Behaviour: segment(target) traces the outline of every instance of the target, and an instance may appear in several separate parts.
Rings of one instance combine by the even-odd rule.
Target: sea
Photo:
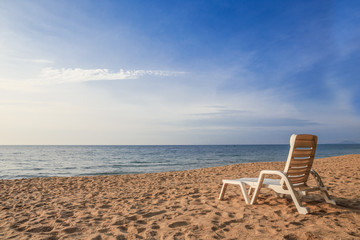
[[[286,161],[289,148],[289,144],[283,145],[161,145],[151,146],[147,145],[143,146],[111,146],[107,145],[101,146],[98,145],[94,146],[87,145],[83,146],[48,146],[44,145],[36,146],[10,146],[0,145],[0,179],[17,179],[39,177],[91,176],[98,175],[133,174],[149,173],[186,170],[218,166],[233,164],[255,162],[263,162]],[[350,154],[360,154],[360,144],[318,144],[316,158],[320,158]]]

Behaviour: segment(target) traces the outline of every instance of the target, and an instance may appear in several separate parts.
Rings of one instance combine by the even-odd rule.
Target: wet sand
[[[276,198],[271,191],[264,189],[259,197],[257,205],[245,205],[239,186],[229,185],[224,201],[219,201],[218,197],[222,184],[221,180],[244,177],[257,177],[262,169],[282,170],[286,162],[260,163],[249,163],[186,171],[133,175],[119,175],[86,177],[38,178],[15,180],[0,180],[0,239],[360,239],[360,155],[348,155],[314,160],[314,169],[320,174],[325,185],[330,188],[328,193],[338,202],[337,206],[327,204],[319,194],[310,194],[303,198],[302,204],[310,209],[310,214],[299,215],[294,204],[290,199]]]

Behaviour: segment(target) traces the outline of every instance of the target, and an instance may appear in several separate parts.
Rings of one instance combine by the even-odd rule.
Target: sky
[[[201,1],[183,0],[179,1],[101,0],[56,1],[40,0],[0,0],[0,144],[5,145],[44,145],[129,145],[216,144],[288,144],[291,134],[308,133],[318,135],[320,143],[360,142],[360,1],[276,1],[219,1]]]

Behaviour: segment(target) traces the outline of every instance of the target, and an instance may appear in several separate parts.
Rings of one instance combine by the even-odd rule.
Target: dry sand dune
[[[360,155],[349,155],[315,160],[314,167],[321,175],[326,186],[330,187],[329,193],[338,202],[337,206],[329,205],[318,195],[313,194],[303,198],[304,205],[310,208],[311,213],[307,215],[299,215],[292,201],[288,199],[277,199],[274,194],[266,190],[261,194],[257,205],[246,205],[240,193],[239,187],[229,185],[225,200],[219,202],[218,197],[222,178],[229,178],[251,176],[256,177],[261,169],[283,169],[285,162],[269,163],[250,163],[187,171],[150,174],[59,178],[39,178],[16,180],[0,180],[0,239],[360,239]]]

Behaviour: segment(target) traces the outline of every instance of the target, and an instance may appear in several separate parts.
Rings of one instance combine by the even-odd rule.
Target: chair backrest
[[[306,187],[308,178],[312,167],[317,145],[317,136],[313,135],[303,134],[299,135],[293,134],[290,139],[290,149],[287,161],[285,167],[284,172],[288,177],[294,187]]]

